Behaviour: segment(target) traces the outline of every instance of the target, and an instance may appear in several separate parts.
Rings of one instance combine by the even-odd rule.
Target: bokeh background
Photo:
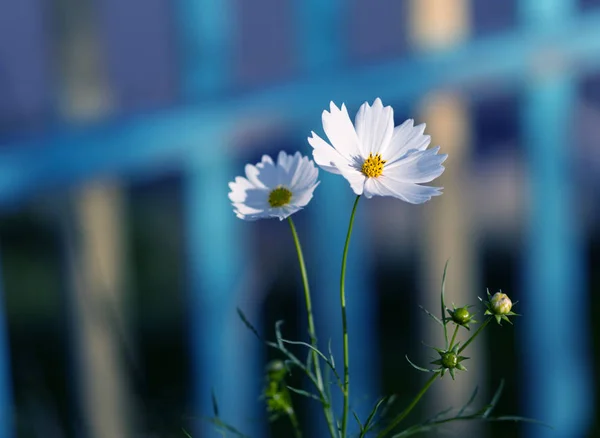
[[[353,116],[362,103],[379,97],[394,108],[396,124],[413,117],[449,156],[440,182],[445,195],[418,207],[390,199],[361,200],[351,251],[348,278],[353,407],[364,418],[378,395],[397,393],[400,410],[427,378],[408,366],[404,354],[423,365],[433,353],[421,344],[440,342],[435,325],[419,309],[419,304],[437,312],[443,264],[449,259],[447,300],[462,306],[500,288],[518,302],[515,326],[491,327],[470,350],[469,372],[437,383],[409,420],[418,421],[448,406],[460,407],[478,386],[477,404],[484,405],[504,378],[505,388],[497,413],[527,415],[552,424],[554,429],[506,424],[466,426],[457,433],[485,437],[599,437],[596,372],[600,350],[600,226],[600,0],[0,0],[0,437],[182,437],[184,428],[196,438],[219,436],[203,418],[212,415],[211,393],[217,397],[221,417],[252,437],[290,437],[285,421],[267,425],[260,396],[264,363],[277,355],[263,347],[239,321],[235,309],[240,306],[265,336],[272,336],[275,321],[285,319],[284,334],[293,339],[306,339],[301,285],[289,228],[276,220],[246,223],[234,218],[227,197],[227,182],[243,172],[243,165],[279,151],[311,153],[306,138],[312,129],[322,135],[321,112],[333,101],[346,104]],[[339,345],[338,269],[353,195],[344,179],[321,173],[322,182],[308,208],[295,216],[310,272],[322,348],[330,337]],[[312,402],[299,401],[297,409],[310,437],[319,437],[320,414]],[[306,384],[294,373],[293,385]]]

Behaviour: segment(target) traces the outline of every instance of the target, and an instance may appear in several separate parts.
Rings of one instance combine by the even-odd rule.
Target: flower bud
[[[503,320],[512,324],[508,316],[520,316],[512,311],[512,309],[517,302],[513,303],[508,296],[500,291],[491,296],[488,289],[487,295],[489,300],[485,301],[480,298],[486,307],[484,315],[488,315],[494,317],[499,325]]]
[[[268,379],[274,381],[278,382],[282,380],[285,376],[287,372],[284,362],[280,360],[273,360],[268,363],[266,367],[266,371]]]
[[[438,353],[441,358],[430,363],[441,366],[434,372],[439,372],[443,378],[445,372],[448,371],[454,381],[456,370],[466,371],[466,368],[462,365],[461,361],[468,359],[468,357],[460,356],[458,350],[458,344],[457,344],[449,350],[445,350],[434,348]]]
[[[478,322],[474,320],[474,315],[468,309],[472,306],[467,306],[456,308],[453,305],[454,309],[453,310],[447,309],[450,316],[451,317],[446,319],[451,321],[458,325],[462,326],[467,329],[470,329],[469,324]]]
[[[446,368],[450,369],[452,368],[456,368],[456,367],[458,363],[458,355],[451,351],[443,354],[442,353],[441,360],[441,365]]]
[[[499,315],[506,315],[511,311],[512,307],[512,302],[509,297],[505,294],[500,292],[496,292],[490,300],[491,308],[494,314]]]
[[[266,400],[267,410],[271,415],[269,419],[274,420],[280,415],[283,414],[289,415],[294,412],[290,396],[285,384],[285,378],[287,371],[285,363],[280,360],[273,360],[266,365],[266,379],[262,397]]]

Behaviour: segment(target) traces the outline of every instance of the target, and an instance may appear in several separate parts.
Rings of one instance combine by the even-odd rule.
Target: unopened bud
[[[505,294],[501,292],[497,292],[493,296],[487,291],[488,300],[486,301],[480,299],[486,307],[485,315],[493,316],[500,325],[502,320],[511,323],[509,316],[520,316],[512,311],[513,305],[518,304],[512,302],[510,298]]]
[[[478,322],[474,320],[474,315],[468,310],[470,306],[463,306],[465,307],[455,308],[453,310],[447,309],[447,310],[450,315],[448,319],[456,324],[464,327],[469,330],[469,324]]]
[[[266,369],[267,376],[269,380],[276,381],[281,381],[285,376],[287,372],[284,362],[280,360],[272,360],[267,364]]]
[[[496,292],[492,297],[490,301],[491,308],[494,314],[499,315],[507,315],[511,311],[512,307],[512,302],[509,297],[505,294],[500,292]]]
[[[442,354],[441,361],[441,365],[446,368],[454,368],[457,366],[458,362],[458,358],[457,354],[456,354],[451,351],[446,353]]]

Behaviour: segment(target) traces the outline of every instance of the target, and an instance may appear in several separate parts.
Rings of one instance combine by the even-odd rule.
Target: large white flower
[[[346,177],[356,195],[364,195],[368,198],[375,196],[392,196],[410,203],[419,204],[430,200],[432,196],[441,195],[441,188],[418,185],[431,181],[443,173],[444,168],[441,164],[448,156],[444,154],[438,154],[439,147],[427,149],[431,136],[423,135],[425,124],[414,126],[412,118],[394,128],[393,109],[389,106],[384,107],[378,97],[370,107],[366,101],[360,108],[356,116],[355,127],[351,121],[344,103],[340,109],[331,101],[330,111],[324,111],[322,115],[323,127],[331,145],[326,142],[312,131],[308,141],[313,148],[313,156],[316,163],[325,170]]]
[[[318,170],[313,161],[297,152],[292,156],[281,151],[278,156],[276,164],[268,155],[263,155],[261,162],[255,165],[247,164],[245,168],[246,178],[237,176],[234,181],[229,183],[230,190],[229,198],[232,202],[236,216],[241,219],[252,221],[264,218],[278,218],[282,220],[306,206],[312,198],[314,191],[318,184]]]

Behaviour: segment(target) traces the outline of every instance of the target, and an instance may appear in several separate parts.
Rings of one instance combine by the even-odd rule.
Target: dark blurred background
[[[364,419],[379,394],[398,394],[397,410],[405,406],[426,378],[407,364],[405,354],[423,365],[433,353],[422,345],[440,342],[436,327],[417,306],[438,312],[441,271],[449,258],[447,301],[463,306],[500,289],[519,302],[514,326],[491,326],[470,350],[469,372],[437,383],[409,420],[420,421],[448,406],[459,408],[479,386],[478,407],[488,402],[503,378],[506,387],[496,413],[525,415],[552,424],[554,429],[510,423],[464,426],[444,432],[486,437],[599,437],[596,368],[600,351],[599,303],[600,275],[600,4],[598,0],[154,0],[0,0],[0,437],[184,437],[184,428],[196,438],[219,436],[205,418],[212,415],[211,393],[216,394],[221,417],[252,437],[291,437],[285,420],[267,425],[260,396],[264,364],[277,355],[263,347],[237,319],[238,306],[265,336],[272,336],[275,321],[285,319],[284,334],[291,339],[307,339],[302,290],[292,241],[287,225],[276,220],[245,223],[233,217],[226,183],[242,173],[244,164],[281,150],[311,154],[306,139],[312,129],[322,135],[321,114],[331,100],[348,105],[352,118],[362,102],[379,97],[394,108],[396,124],[413,117],[449,157],[439,183],[445,195],[419,207],[386,198],[361,201],[351,249],[348,283],[353,407]],[[338,270],[353,195],[344,179],[321,173],[322,182],[308,208],[295,216],[311,275],[321,348],[330,337],[339,346]],[[312,402],[299,399],[297,408],[307,436],[320,438],[321,415]],[[295,373],[290,382],[298,387],[306,383]]]

